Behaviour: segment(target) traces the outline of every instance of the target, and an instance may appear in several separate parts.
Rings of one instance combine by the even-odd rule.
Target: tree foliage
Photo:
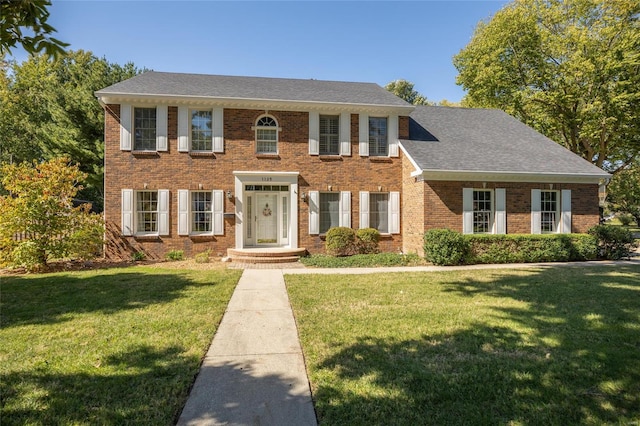
[[[0,263],[26,267],[31,270],[44,267],[49,259],[67,257],[88,258],[99,252],[102,241],[103,227],[101,216],[90,212],[90,206],[86,203],[74,208],[74,198],[81,187],[80,182],[87,176],[75,165],[71,165],[68,157],[61,157],[41,163],[4,164],[1,168],[2,184],[10,193],[0,197]]]
[[[414,89],[414,84],[406,80],[400,79],[388,83],[385,87],[386,90],[394,94],[409,103],[415,105],[433,105],[434,103],[430,101],[424,96]]]
[[[468,92],[464,103],[474,106],[500,108],[515,116],[594,164],[614,172],[631,162],[640,155],[640,37],[640,3],[636,0],[515,0],[497,13],[489,21],[479,23],[471,41],[453,60],[459,72],[457,80]]]
[[[614,211],[627,213],[633,216],[638,226],[640,226],[640,161],[615,174],[607,188],[607,196],[609,204]]]
[[[88,175],[86,188],[79,196],[93,202],[97,209],[101,210],[103,189],[104,112],[94,96],[95,91],[136,75],[140,72],[132,63],[121,66],[96,57],[89,52],[73,51],[60,56],[51,62],[45,55],[35,56],[20,64],[12,62],[9,69],[5,69],[0,77],[0,128],[0,160],[18,162],[47,159],[67,155]]]
[[[1,0],[0,5],[0,57],[6,53],[11,53],[11,49],[20,44],[28,54],[34,54],[43,52],[48,55],[56,56],[63,53],[68,44],[50,36],[57,31],[46,22],[50,15],[48,9],[52,2],[48,0]]]

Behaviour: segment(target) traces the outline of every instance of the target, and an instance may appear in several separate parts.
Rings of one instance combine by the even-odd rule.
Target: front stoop
[[[257,248],[235,249],[227,249],[227,255],[233,263],[262,264],[292,263],[298,261],[300,257],[306,254],[306,248],[299,248],[295,249],[275,247],[273,248]]]

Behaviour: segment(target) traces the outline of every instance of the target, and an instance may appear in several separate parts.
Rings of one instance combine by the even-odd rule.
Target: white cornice
[[[449,170],[417,170],[412,173],[412,177],[420,177],[426,181],[430,180],[437,181],[475,181],[498,182],[519,182],[542,183],[553,183],[600,184],[606,182],[610,179],[610,175],[597,174],[551,173],[518,172],[510,171],[471,171]]]
[[[400,115],[409,115],[415,107],[409,105],[405,106],[349,103],[302,101],[261,99],[231,98],[225,98],[198,96],[156,95],[152,94],[134,95],[123,93],[102,93],[98,90],[95,94],[101,104],[118,104],[122,103],[143,104],[165,104],[178,106],[183,105],[194,107],[211,107],[215,106],[227,108],[283,110],[304,111],[316,110],[359,113],[394,113]]]

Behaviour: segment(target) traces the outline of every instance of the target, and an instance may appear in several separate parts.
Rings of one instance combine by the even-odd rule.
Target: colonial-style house
[[[506,114],[497,110],[412,106],[375,84],[326,81],[147,72],[95,93],[105,112],[105,217],[108,231],[107,256],[130,256],[131,251],[142,251],[151,257],[163,257],[169,250],[184,250],[186,256],[209,250],[215,255],[245,256],[252,253],[287,256],[324,251],[324,235],[330,227],[377,228],[382,234],[380,246],[383,251],[422,252],[422,236],[427,229],[444,227],[466,233],[581,233],[598,223],[598,188],[610,175]]]

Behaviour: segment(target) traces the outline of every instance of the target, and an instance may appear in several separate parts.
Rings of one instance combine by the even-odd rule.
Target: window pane
[[[156,149],[156,108],[134,108],[134,150],[155,151]]]
[[[191,112],[191,150],[196,151],[212,151],[212,112],[209,110],[195,110]]]
[[[339,116],[320,115],[320,130],[319,153],[322,155],[339,155]]]
[[[158,211],[157,192],[155,191],[140,191],[136,193],[136,232],[141,233],[152,233],[158,231],[158,216],[157,209]]]
[[[191,197],[192,203],[191,207],[192,221],[192,232],[212,232],[212,196],[211,192],[192,192]]]
[[[492,228],[491,226],[492,216],[492,205],[491,198],[492,192],[489,190],[474,190],[473,195],[473,233],[490,233]]]
[[[388,151],[387,130],[387,117],[369,117],[369,156],[386,156]]]
[[[369,196],[370,222],[370,227],[376,229],[382,233],[388,233],[388,207],[389,201],[388,194],[384,193],[370,193]]]
[[[541,191],[541,232],[546,233],[553,233],[557,232],[558,206],[558,191]]]
[[[320,232],[322,234],[326,233],[330,228],[339,226],[339,193],[320,193],[319,208]]]

